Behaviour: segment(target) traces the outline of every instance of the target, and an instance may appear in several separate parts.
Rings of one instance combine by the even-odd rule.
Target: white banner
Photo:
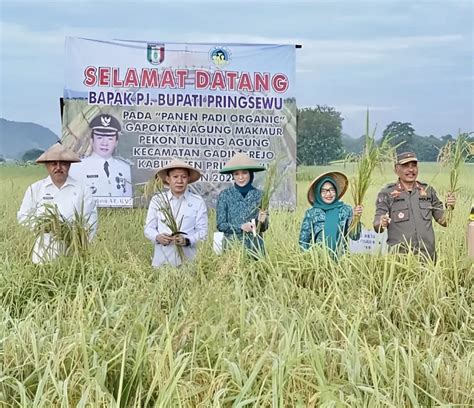
[[[274,197],[274,205],[289,208],[295,207],[296,131],[296,105],[294,85],[295,69],[295,46],[287,45],[207,44],[167,43],[139,41],[105,41],[77,38],[66,38],[66,82],[64,91],[63,142],[83,157],[83,162],[71,167],[72,176],[81,179],[89,185],[99,206],[126,207],[141,205],[144,185],[156,172],[174,158],[183,159],[203,173],[201,181],[193,185],[194,190],[205,198],[209,206],[214,207],[218,193],[229,185],[232,175],[219,175],[219,170],[237,151],[243,151],[264,166],[281,156],[281,174],[284,179]],[[264,173],[256,174],[255,185],[262,185]]]

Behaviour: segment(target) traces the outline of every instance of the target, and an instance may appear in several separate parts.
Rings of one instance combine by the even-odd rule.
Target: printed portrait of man
[[[91,132],[91,140],[92,152],[90,156],[83,158],[81,162],[71,166],[70,173],[71,176],[89,187],[93,196],[100,206],[107,206],[107,201],[103,198],[112,197],[132,197],[131,168],[130,164],[124,160],[113,156],[119,143],[119,137],[121,130],[120,122],[114,117],[108,114],[100,114],[93,119],[89,125]]]

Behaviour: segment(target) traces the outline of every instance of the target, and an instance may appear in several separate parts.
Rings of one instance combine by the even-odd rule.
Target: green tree
[[[22,157],[22,161],[32,161],[37,159],[44,151],[44,150],[33,148],[34,149],[30,149],[25,152]]]
[[[453,136],[450,134],[446,134],[448,135],[441,136],[441,140],[443,141],[443,145],[449,142],[454,140]]]
[[[324,165],[333,160],[340,159],[343,153],[342,139],[341,135],[342,125],[342,121],[341,114],[332,107],[319,105],[313,108],[304,108],[298,111],[297,134],[297,159],[299,164],[314,165]]]
[[[416,153],[418,160],[428,162],[432,162],[437,161],[439,151],[444,144],[442,140],[439,139],[432,135],[428,137],[424,137],[416,135],[413,138],[413,146],[412,150]]]
[[[386,128],[383,132],[382,138],[391,137],[391,145],[398,145],[397,150],[398,153],[408,151],[413,151],[415,144],[414,140],[415,136],[415,131],[411,123],[392,121]]]

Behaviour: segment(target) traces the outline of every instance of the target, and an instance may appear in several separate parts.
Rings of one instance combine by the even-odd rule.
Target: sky
[[[343,118],[343,132],[356,138],[364,133],[366,109],[370,110],[370,121],[380,134],[391,121],[410,122],[417,134],[440,136],[474,130],[473,48],[474,0],[385,0],[369,1],[347,0],[305,1],[186,1],[174,0],[164,1],[76,0],[48,1],[0,0],[0,117],[10,120],[38,123],[60,134],[59,98],[64,88],[64,41],[66,36],[106,39],[124,39],[163,42],[256,43],[301,44],[296,54],[296,96],[298,108],[325,105],[335,107]]]

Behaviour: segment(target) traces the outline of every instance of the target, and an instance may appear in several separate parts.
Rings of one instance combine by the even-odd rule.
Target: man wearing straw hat
[[[17,215],[18,222],[34,230],[39,217],[45,214],[48,208],[54,208],[67,220],[73,219],[76,212],[85,218],[88,227],[89,239],[93,237],[97,228],[97,209],[89,189],[68,175],[71,163],[81,162],[79,157],[60,143],[56,143],[45,152],[37,159],[35,163],[44,163],[48,174],[46,178],[34,183],[28,187]],[[37,264],[50,261],[64,252],[63,245],[50,234],[46,232],[38,237],[33,250],[32,261]]]
[[[196,256],[198,243],[206,239],[208,228],[208,220],[206,204],[200,196],[189,191],[188,185],[199,180],[201,173],[182,160],[174,159],[169,164],[158,171],[156,175],[169,187],[168,191],[156,193],[152,198],[148,209],[144,230],[145,235],[154,245],[153,266],[157,267],[168,264],[175,267],[179,266],[187,259],[192,259]],[[174,232],[169,222],[170,215],[179,230]]]
[[[376,203],[376,211],[374,219],[374,228],[376,232],[381,232],[386,228],[388,233],[387,243],[401,252],[406,252],[411,249],[434,260],[436,255],[435,250],[435,236],[432,223],[433,217],[438,224],[447,226],[443,204],[438,197],[434,188],[417,180],[418,172],[418,161],[414,152],[405,152],[398,155],[395,164],[395,172],[398,177],[397,182],[388,184],[379,192]],[[454,194],[448,194],[445,205],[447,207],[454,207],[456,200]]]
[[[83,158],[81,163],[72,165],[70,173],[72,177],[87,185],[90,189],[99,206],[109,206],[114,201],[109,197],[132,197],[131,171],[130,164],[123,160],[112,156],[118,145],[121,128],[120,122],[116,118],[111,115],[105,114],[100,114],[93,119],[89,125],[91,132],[92,155]]]

